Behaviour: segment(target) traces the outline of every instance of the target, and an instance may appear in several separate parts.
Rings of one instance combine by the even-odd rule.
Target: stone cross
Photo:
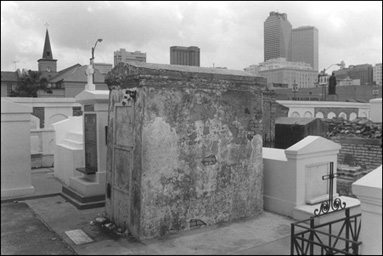
[[[88,65],[85,74],[86,72],[87,78],[87,83],[85,89],[85,90],[89,90],[93,91],[95,90],[95,86],[93,82],[93,76],[94,70],[92,66],[92,64],[91,64],[89,65]]]

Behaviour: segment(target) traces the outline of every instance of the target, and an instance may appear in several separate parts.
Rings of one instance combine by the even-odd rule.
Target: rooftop
[[[160,70],[177,71],[181,72],[198,73],[212,74],[229,75],[240,76],[253,77],[255,76],[247,72],[239,70],[225,69],[220,69],[209,67],[205,67],[189,66],[181,65],[159,64],[152,63],[136,62],[130,62],[129,64],[125,64],[125,65],[129,65],[141,68],[144,68],[154,70]]]
[[[10,81],[17,82],[19,80],[18,77],[17,72],[13,71],[1,71],[1,79],[2,83],[4,81]]]

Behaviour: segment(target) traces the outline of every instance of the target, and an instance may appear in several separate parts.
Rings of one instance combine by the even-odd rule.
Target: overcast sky
[[[91,50],[98,38],[103,38],[102,42],[97,44],[95,52],[95,63],[113,63],[113,52],[123,47],[128,51],[139,51],[147,53],[147,62],[154,63],[170,64],[170,46],[198,46],[200,50],[201,67],[217,66],[240,70],[250,65],[263,62],[264,54],[264,22],[272,10],[286,14],[293,28],[301,26],[315,26],[319,32],[319,70],[344,60],[347,65],[368,63],[374,65],[382,62],[382,2],[355,1],[339,2],[218,2],[93,2],[56,2],[52,1],[42,2],[5,2],[1,1],[1,71],[14,71],[16,67],[37,70],[37,60],[42,57],[46,26],[47,22],[53,56],[57,61],[58,71],[78,63],[82,65],[90,64]]]

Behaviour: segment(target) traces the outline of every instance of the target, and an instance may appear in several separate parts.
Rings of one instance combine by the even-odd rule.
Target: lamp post
[[[296,99],[296,94],[298,91],[298,86],[294,80],[294,84],[292,86],[292,91],[294,94],[294,99]]]
[[[320,76],[320,77],[322,76],[326,76],[327,78],[326,70],[327,70],[331,67],[335,65],[340,66],[341,66],[343,65],[339,63],[335,63],[333,64],[332,64],[326,68],[321,71]],[[322,89],[323,101],[327,100],[326,99],[326,90],[328,89],[326,89],[327,79],[325,79],[326,83],[323,83],[322,85]]]
[[[103,39],[98,39],[95,44],[93,48],[92,46],[92,53],[91,51],[92,55],[92,58],[90,60],[93,70],[93,75],[92,73],[93,78],[91,79],[93,79],[93,83],[95,83],[94,76],[94,53],[96,46],[98,42],[102,42]]]

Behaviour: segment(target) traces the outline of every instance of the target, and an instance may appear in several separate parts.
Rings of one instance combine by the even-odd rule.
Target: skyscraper
[[[313,69],[314,70],[318,71],[318,61],[319,63],[318,56],[318,29],[312,26],[303,26],[305,27],[300,27],[292,29],[291,42],[291,50],[292,48],[291,57],[291,62],[304,62],[310,64]]]
[[[283,57],[290,61],[291,59],[291,46],[290,42],[292,26],[287,19],[287,14],[283,13],[274,12],[270,12],[270,16],[268,17],[264,23],[264,61],[280,57]]]
[[[177,46],[174,46],[170,47],[170,64],[173,65],[181,65],[196,66],[200,66],[200,50],[198,47],[194,46],[186,47]]]
[[[143,53],[139,51],[131,52],[129,52],[122,48],[120,48],[120,50],[114,52],[114,66],[115,66],[120,62],[127,63],[125,62],[132,61],[145,62],[146,64],[146,53]]]

